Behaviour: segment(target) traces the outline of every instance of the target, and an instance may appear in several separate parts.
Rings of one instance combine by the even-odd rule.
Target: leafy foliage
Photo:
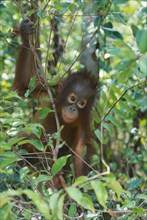
[[[146,117],[147,104],[146,100],[147,42],[146,7],[143,1],[114,0],[92,1],[39,1],[36,8],[30,9],[22,15],[21,9],[26,1],[15,1],[16,5],[10,1],[1,1],[1,44],[1,69],[0,82],[1,86],[0,115],[1,130],[0,134],[1,166],[0,170],[1,179],[0,184],[1,196],[0,215],[3,220],[10,219],[65,219],[83,216],[87,219],[121,219],[125,220],[140,219],[145,219],[146,215],[145,172],[147,168],[145,143],[146,143]],[[42,64],[47,70],[47,60],[52,59],[52,36],[49,43],[49,36],[51,32],[49,23],[53,17],[59,22],[60,34],[66,42],[66,48],[55,70],[56,74],[47,73],[50,85],[55,85],[62,76],[69,70],[76,71],[82,65],[79,58],[84,50],[81,46],[82,36],[87,31],[87,36],[95,36],[88,43],[89,48],[98,45],[96,49],[96,58],[100,70],[96,75],[100,82],[92,119],[92,126],[95,137],[95,146],[97,153],[93,158],[92,164],[94,169],[87,178],[83,176],[74,180],[71,172],[67,178],[67,186],[55,192],[51,190],[48,184],[61,169],[66,165],[66,161],[70,159],[70,155],[61,157],[53,163],[49,171],[47,165],[39,174],[35,169],[31,174],[26,166],[18,168],[18,164],[24,161],[20,154],[25,150],[20,150],[19,146],[25,143],[31,143],[38,151],[40,158],[48,146],[53,149],[53,141],[60,140],[60,134],[56,133],[51,136],[46,147],[39,140],[43,127],[38,123],[30,123],[32,104],[27,98],[36,85],[34,78],[30,83],[30,89],[26,92],[25,99],[21,99],[16,93],[11,91],[12,80],[14,76],[16,55],[20,39],[11,37],[12,28],[20,22],[20,18],[30,16],[36,12],[40,23],[40,46],[38,50],[42,52]],[[39,108],[39,117],[42,121],[52,109],[46,108]],[[29,136],[31,134],[35,135],[36,139],[16,137],[20,130]],[[38,186],[42,182],[42,196],[38,190]],[[112,172],[108,174],[105,168],[109,167]],[[87,16],[91,22],[87,29]],[[64,146],[61,141],[60,147]],[[88,9],[89,14],[85,14]]]

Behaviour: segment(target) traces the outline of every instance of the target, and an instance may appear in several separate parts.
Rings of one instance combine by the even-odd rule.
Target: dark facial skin
[[[64,122],[69,123],[71,123],[78,119],[80,113],[80,109],[81,111],[85,109],[87,104],[87,100],[86,98],[82,98],[77,95],[79,94],[77,94],[73,92],[74,93],[70,93],[67,97],[66,99],[66,103],[62,108],[62,117],[64,121]]]

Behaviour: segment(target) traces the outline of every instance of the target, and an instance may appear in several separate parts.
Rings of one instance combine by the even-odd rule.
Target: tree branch
[[[125,90],[123,93],[119,98],[120,99],[117,99],[110,109],[108,111],[99,124],[100,125],[106,118],[116,105],[123,97],[128,91],[143,84],[147,83],[146,79],[145,81],[138,84],[132,86]]]

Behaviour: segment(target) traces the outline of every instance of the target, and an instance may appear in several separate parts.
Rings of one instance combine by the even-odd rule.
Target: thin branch
[[[4,34],[2,34],[4,33],[0,31],[0,35],[1,35],[5,42],[6,43],[7,43],[9,47],[10,47],[13,52],[15,52],[14,48],[12,47],[12,43],[9,43],[6,38]],[[16,55],[15,56],[16,58]]]
[[[101,160],[103,164],[106,168],[106,173],[109,174],[110,172],[110,167],[109,166],[104,159],[103,145],[101,141],[100,144],[100,152]],[[103,128],[101,125],[101,137],[103,134]]]
[[[76,157],[77,157],[85,164],[92,170],[96,172],[96,170],[90,165],[81,157],[66,143],[65,144]]]
[[[113,0],[110,0],[110,3],[108,9],[107,7],[107,12],[104,12],[106,13],[102,16],[101,14],[99,17],[101,20],[99,23],[98,27],[95,31],[91,37],[83,47],[80,52],[79,54],[69,68],[65,73],[64,75],[69,72],[69,69],[70,71],[73,65],[74,65],[81,55],[86,48],[87,46],[98,32],[102,23],[105,19],[108,14],[109,11],[111,7],[112,1]]]
[[[45,74],[46,74],[48,62],[49,49],[51,40],[52,29],[51,28],[49,35],[48,42],[48,46],[46,56],[45,69]]]
[[[71,24],[70,28],[68,32],[67,37],[65,41],[65,48],[67,43],[67,42],[73,27],[73,25],[77,16],[77,14],[74,15],[76,16],[74,16],[72,21]],[[60,61],[57,72],[59,71],[61,64],[61,63]],[[63,57],[63,53],[62,51],[62,55]],[[66,73],[63,75],[64,76]],[[77,12],[78,14],[78,11]]]
[[[22,16],[23,17],[24,17],[24,13],[22,8],[20,2],[16,0],[14,0],[14,2],[18,8]]]
[[[55,105],[53,96],[50,88],[49,87],[47,78],[45,73],[43,69],[37,54],[35,49],[31,42],[31,39],[30,42],[30,47],[32,51],[32,52],[34,55],[35,60],[39,68],[40,68],[41,74],[43,77],[47,91],[48,94],[50,98],[53,110],[54,110],[55,120],[56,120],[57,132],[60,132],[60,125],[57,113],[56,107]],[[56,144],[55,148],[53,152],[53,159],[56,160],[57,158],[58,153],[59,149],[58,147],[60,143],[60,140],[56,140]]]
[[[129,90],[130,90],[143,84],[147,83],[146,79],[145,81],[138,84],[132,86],[125,90],[122,95],[118,98],[112,106],[108,111],[99,124],[101,124],[106,118],[113,109],[117,104]]]
[[[51,0],[48,0],[48,1],[42,10],[42,11],[46,11],[45,10],[47,7],[50,1]]]

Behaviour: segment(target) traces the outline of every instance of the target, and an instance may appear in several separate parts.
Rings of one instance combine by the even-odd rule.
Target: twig
[[[101,125],[101,129],[102,129],[101,123],[105,120],[108,115],[116,105],[123,97],[127,92],[135,87],[145,83],[147,81],[140,83],[136,85],[134,85],[125,90],[121,96],[120,96],[118,100],[116,100],[116,101],[108,111],[104,117],[99,124],[100,127]],[[106,168],[106,172],[105,172],[99,175],[105,175],[110,173],[110,168],[109,166],[104,159],[103,148],[102,142],[100,145],[101,155],[101,160],[103,164]],[[94,179],[96,178],[94,175]],[[102,134],[102,132],[101,130],[101,134]]]
[[[14,2],[20,11],[20,12],[24,18],[24,13],[22,8],[20,2],[16,0],[14,0]]]
[[[138,84],[132,86],[125,90],[122,95],[118,98],[112,106],[108,111],[100,122],[99,124],[101,124],[106,118],[116,105],[123,97],[127,92],[135,87],[139,86],[143,84],[147,83],[146,79],[145,81]]]
[[[47,7],[50,1],[51,0],[48,0],[48,1],[42,10],[42,11],[46,11],[45,10]]]
[[[82,162],[88,166],[91,170],[96,171],[92,166],[88,164],[85,160],[76,153],[66,142],[65,144],[75,156],[79,158]]]
[[[4,40],[6,42],[13,52],[15,52],[14,48],[12,47],[11,43],[8,42],[5,36],[1,31],[0,34],[1,36],[2,34],[2,37]],[[16,58],[16,55],[15,56]]]
[[[77,16],[78,10],[74,17],[71,23],[71,25],[68,32],[67,37],[65,41],[65,48],[68,40],[68,39],[73,27],[73,25]],[[57,72],[59,71],[61,64],[61,62],[60,62],[58,67],[58,71]],[[62,54],[63,56],[63,51]],[[64,76],[66,73],[63,75]]]
[[[100,142],[100,150],[101,160],[103,164],[106,168],[106,169],[105,173],[108,174],[110,173],[110,167],[109,166],[104,159],[103,146],[102,142]],[[101,125],[101,135],[103,135],[103,128]]]
[[[108,9],[107,7],[107,12],[105,12],[105,13],[102,17],[100,14],[99,18],[102,20],[99,22],[99,26],[98,27],[88,41],[83,47],[80,52],[78,56],[77,56],[75,60],[71,65],[67,71],[66,71],[64,75],[69,72],[69,69],[70,71],[73,65],[74,65],[81,55],[86,48],[87,46],[91,41],[99,30],[100,28],[101,23],[103,22],[107,15],[110,9],[112,2],[112,0],[110,0],[110,3]]]
[[[39,59],[34,47],[31,42],[31,40],[28,42],[30,43],[30,47],[32,51],[32,52],[34,55],[35,60],[39,68],[40,68],[41,74],[43,77],[47,91],[48,94],[50,98],[53,110],[54,110],[55,120],[56,120],[57,132],[60,132],[60,125],[57,113],[56,107],[55,105],[53,96],[50,88],[49,88],[47,79],[46,74],[45,74]],[[60,140],[56,140],[56,145],[53,151],[53,159],[56,160],[58,155],[59,148],[58,147],[60,143]]]

